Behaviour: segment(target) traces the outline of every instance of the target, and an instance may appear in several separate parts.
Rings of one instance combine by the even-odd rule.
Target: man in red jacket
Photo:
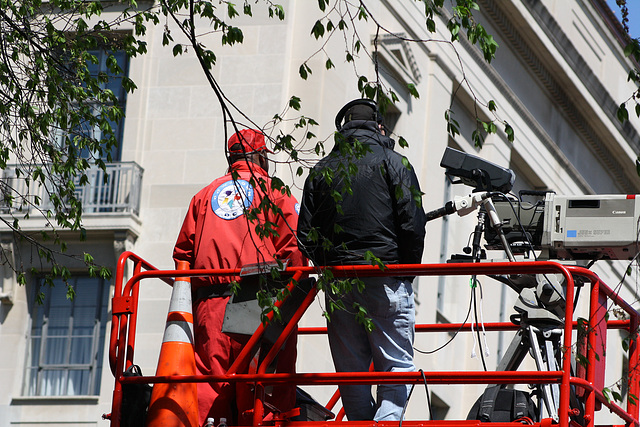
[[[249,264],[289,260],[288,266],[306,265],[306,260],[298,248],[295,234],[299,205],[293,197],[271,189],[271,181],[268,175],[268,152],[263,134],[258,130],[244,129],[233,135],[228,141],[229,161],[230,167],[226,175],[214,181],[195,195],[192,199],[174,248],[173,257],[175,261],[189,261],[191,269],[234,269]],[[197,370],[199,374],[208,375],[225,374],[242,349],[243,343],[221,331],[226,306],[231,294],[231,283],[241,278],[232,276],[192,278],[194,297],[194,326]],[[198,398],[200,426],[209,417],[216,418],[216,426],[221,418],[226,418],[229,423],[250,424],[252,419],[253,395],[247,387],[231,383],[198,383]],[[296,350],[296,336],[291,336],[278,357],[276,372],[295,372]],[[295,386],[283,386],[273,392],[273,399],[268,402],[282,412],[292,409],[295,404]],[[248,215],[267,198],[279,209],[260,209],[255,220]],[[272,223],[273,233],[256,232],[256,227]]]

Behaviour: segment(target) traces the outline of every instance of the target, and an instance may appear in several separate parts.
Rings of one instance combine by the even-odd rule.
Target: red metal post
[[[300,319],[314,299],[317,292],[315,287],[309,291],[309,292],[299,307],[298,307],[289,321],[257,370],[258,373],[265,373],[267,368],[276,357],[278,353],[297,325]],[[255,403],[254,407],[253,422],[255,426],[261,425],[264,417],[264,408],[263,401],[265,397],[264,390],[264,385],[261,383],[256,383]],[[298,280],[302,277],[302,271],[296,271],[287,286],[290,295],[294,290]],[[260,337],[265,328],[261,324],[262,330],[255,331],[254,336],[258,333]],[[273,321],[273,313],[269,313],[269,321]],[[281,300],[280,305],[285,302]]]
[[[638,336],[640,323],[638,313],[631,314],[629,334],[630,339],[629,346],[629,355],[628,376],[629,380],[628,387],[627,410],[630,415],[635,419],[638,420],[639,416],[639,404],[638,399],[640,399],[640,346],[638,346]]]
[[[135,335],[139,289],[137,283],[131,296],[131,287],[123,286],[126,263],[130,260],[134,263],[134,270],[137,275],[143,268],[157,271],[157,269],[130,251],[124,251],[119,258],[117,264],[114,295],[112,301],[112,321],[109,354],[109,362],[115,381],[112,404],[111,423],[112,427],[120,427],[122,396],[122,385],[121,381],[124,370],[133,363],[133,352],[135,345]],[[128,315],[133,315],[131,324],[127,327]],[[125,341],[129,334],[129,346],[125,348]],[[169,283],[167,279],[162,279]]]
[[[590,307],[590,311],[588,323],[586,354],[587,363],[586,372],[586,381],[595,387],[596,370],[602,368],[604,371],[604,366],[600,365],[596,366],[596,360],[598,356],[596,348],[596,333],[598,325],[600,312],[598,308],[599,298],[599,280],[591,280]],[[594,425],[594,417],[590,415],[595,413],[596,405],[596,395],[593,391],[589,391],[586,395],[585,408],[585,414],[590,414],[585,418],[587,423],[586,427],[590,427]]]
[[[131,291],[132,303],[134,308],[129,318],[129,329],[127,341],[125,369],[128,369],[133,363],[135,344],[135,340],[137,324],[137,314],[139,291],[139,282],[135,282],[132,287]],[[137,262],[134,269],[134,275],[140,272],[142,268],[141,263]]]
[[[571,346],[572,331],[574,288],[574,281],[572,276],[567,269],[563,267],[562,272],[566,280],[566,303],[563,346],[562,371],[562,381],[560,387],[560,399],[558,411],[560,427],[568,427],[569,423],[570,396],[571,386],[570,382],[571,374]]]

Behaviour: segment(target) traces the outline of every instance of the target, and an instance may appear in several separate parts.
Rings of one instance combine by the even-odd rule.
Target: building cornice
[[[636,193],[640,188],[635,168],[630,167],[632,162],[624,166],[614,152],[614,148],[610,144],[615,143],[613,137],[611,143],[605,142],[597,133],[585,114],[577,108],[576,103],[581,97],[570,97],[564,87],[569,87],[560,82],[513,24],[494,0],[481,0],[482,9],[502,32],[504,36],[544,87],[555,104],[565,115],[567,119],[613,178],[618,186],[627,193]],[[579,79],[587,89],[590,95],[602,109],[608,120],[616,126],[633,150],[640,151],[639,136],[635,129],[628,122],[624,127],[618,122],[615,112],[618,106],[572,43],[543,4],[535,0],[521,0],[528,9],[538,25],[542,28]],[[591,110],[590,114],[597,114]]]

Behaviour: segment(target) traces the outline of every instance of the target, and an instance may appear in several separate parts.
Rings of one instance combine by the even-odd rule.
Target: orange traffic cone
[[[192,306],[190,277],[175,278],[167,319],[156,375],[160,376],[175,375],[196,375],[194,347]],[[147,427],[174,427],[183,426],[198,427],[197,383],[156,383],[153,388],[147,418]],[[179,261],[177,270],[189,270],[189,262]]]

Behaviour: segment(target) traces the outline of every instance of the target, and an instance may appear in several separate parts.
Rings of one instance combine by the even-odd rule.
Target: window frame
[[[52,322],[51,305],[55,298],[53,292],[60,288],[66,296],[66,286],[60,278],[55,280],[56,287],[50,287],[45,282],[43,276],[35,276],[32,281],[32,294],[29,299],[30,307],[30,315],[26,346],[22,393],[23,397],[59,397],[98,396],[100,392],[100,383],[103,368],[104,350],[106,339],[106,327],[109,320],[108,312],[110,281],[99,277],[91,277],[85,274],[72,275],[68,282],[79,292],[85,292],[97,286],[96,291],[91,293],[93,302],[90,306],[93,310],[93,325],[90,333],[75,334],[74,323],[76,327],[83,327],[79,319],[78,311],[86,306],[79,305],[78,295],[73,301],[65,300],[71,305],[64,335],[52,334],[49,330]],[[73,362],[73,346],[86,339],[91,339],[89,354],[85,357],[85,361]],[[62,340],[63,355],[48,353],[50,345],[57,340]],[[45,297],[42,304],[38,304],[38,295],[41,289],[45,291]],[[62,355],[62,362],[51,363],[51,359],[59,359]],[[74,380],[71,376],[75,371],[81,374]],[[81,286],[77,286],[81,281],[87,281]],[[47,377],[47,373],[53,373],[53,377]],[[55,372],[59,372],[59,377],[55,378]],[[82,344],[75,351],[82,350]]]

